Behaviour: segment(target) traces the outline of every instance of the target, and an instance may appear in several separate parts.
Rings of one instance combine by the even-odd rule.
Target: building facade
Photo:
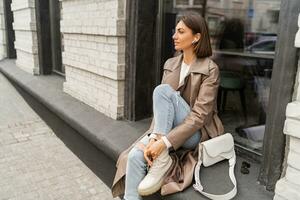
[[[282,174],[282,178],[277,182],[275,191],[275,195],[274,200],[293,199],[299,199],[300,197],[299,191],[300,187],[300,165],[299,161],[300,157],[300,149],[299,151],[300,143],[300,137],[299,133],[300,127],[300,101],[299,103],[300,98],[299,75],[300,59],[298,62],[297,73],[296,77],[294,90],[293,95],[292,102],[288,103],[286,110],[286,119],[284,129],[283,131],[287,138],[286,149],[286,155],[285,162],[283,165],[284,169]],[[296,35],[295,40],[295,47],[300,49],[300,29],[299,30]],[[298,23],[298,27],[300,28],[300,15],[299,14]]]
[[[14,17],[13,28],[15,35],[15,39],[14,43],[17,55],[16,64],[21,68],[29,73],[39,75],[40,71],[38,59],[38,45],[36,25],[36,21],[35,2],[34,0],[25,1],[19,0],[14,0],[11,4],[11,8]]]
[[[4,9],[4,5],[2,0],[0,3],[0,59],[2,59],[6,57],[6,35],[5,26]]]
[[[288,1],[252,0],[169,0],[159,1],[147,0],[141,1],[104,0],[0,0],[0,59],[7,58],[12,47],[16,52],[16,65],[21,69],[33,75],[41,75],[58,74],[64,76],[63,91],[109,117],[116,120],[138,120],[151,116],[152,108],[152,91],[161,79],[163,62],[175,54],[171,39],[176,22],[183,13],[191,10],[205,16],[210,31],[214,54],[211,58],[220,66],[221,76],[220,100],[218,98],[219,113],[227,132],[233,133],[239,153],[255,160],[261,163],[261,173],[258,179],[269,190],[275,190],[275,199],[300,199],[300,150],[299,146],[300,142],[300,104],[299,71],[300,61],[298,60],[296,47],[300,49],[300,33],[295,37],[300,21],[297,26],[300,3],[295,0]],[[223,80],[239,84],[233,89],[239,93],[231,92]],[[14,38],[11,34],[9,25],[13,27]],[[9,18],[10,12],[14,18]]]
[[[65,68],[66,81],[64,84],[64,91],[69,94],[108,116],[117,119],[124,117],[124,92],[125,88],[124,84],[125,76],[125,1],[95,1],[91,0],[73,1],[61,1],[61,31],[63,39],[63,64]]]

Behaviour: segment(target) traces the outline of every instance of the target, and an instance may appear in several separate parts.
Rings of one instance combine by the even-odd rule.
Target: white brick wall
[[[91,106],[110,117],[116,119],[122,117],[123,109],[123,105],[119,102],[123,102],[124,96],[124,81],[118,81],[108,78],[83,70],[69,66],[66,68],[66,72],[68,75],[64,84],[64,91],[76,98],[82,101]],[[76,87],[76,89],[73,88]]]
[[[125,0],[61,0],[62,5],[61,18],[61,31],[63,34],[63,64],[65,65],[66,81],[64,84],[64,91],[110,117],[116,119],[122,118],[124,114],[124,98],[125,54]]]
[[[37,41],[37,36],[36,32],[29,31],[25,31],[19,30],[17,31],[15,31],[15,38],[16,36],[15,47],[16,49],[24,51],[28,53],[36,55],[38,54]]]
[[[39,67],[38,56],[37,41],[36,24],[35,7],[34,0],[13,0],[11,5],[14,17],[13,27],[15,31],[15,45],[17,56],[16,62],[17,66],[26,71],[32,74],[39,74]]]
[[[284,128],[284,132],[287,136],[288,146],[286,149],[288,150],[287,155],[287,162],[285,167],[284,165],[285,170],[283,174],[285,174],[276,184],[274,200],[296,200],[300,199],[300,94],[300,89],[299,85],[300,71],[298,70],[294,89],[295,89],[293,97],[293,101],[287,105],[286,114],[286,119]],[[300,48],[300,32],[298,31],[295,41],[295,46]],[[299,14],[298,23],[298,27],[300,27],[300,16]],[[300,59],[298,62],[298,69],[300,69]]]
[[[122,36],[125,34],[124,1],[125,0],[63,0],[63,11],[62,15],[61,28],[62,32],[75,33],[95,34],[104,35],[118,35]]]
[[[6,57],[6,36],[5,25],[4,12],[3,1],[1,0],[0,3],[0,59],[2,59]]]

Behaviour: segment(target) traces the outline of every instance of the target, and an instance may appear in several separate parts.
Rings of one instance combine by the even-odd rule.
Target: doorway
[[[62,47],[61,43],[62,39],[62,35],[60,31],[61,9],[61,4],[62,2],[58,0],[50,0],[49,3],[50,3],[49,7],[50,11],[50,20],[51,38],[51,42],[52,62],[52,68],[53,72],[60,74],[65,74],[65,69],[63,65],[62,64]]]
[[[40,73],[44,75],[50,74],[53,72],[63,75],[64,73],[64,69],[62,65],[61,48],[61,44],[60,21],[60,5],[59,0],[36,0],[36,12],[37,30],[39,57]]]
[[[3,1],[4,5],[4,13],[6,32],[6,37],[7,53],[7,57],[12,59],[16,58],[16,50],[14,45],[15,37],[15,33],[13,29],[13,23],[14,19],[12,9],[11,11],[11,6],[12,0],[5,0]]]

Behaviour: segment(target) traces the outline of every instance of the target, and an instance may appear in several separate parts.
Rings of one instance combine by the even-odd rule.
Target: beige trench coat
[[[215,137],[224,133],[224,129],[222,123],[217,115],[217,95],[219,84],[219,70],[217,65],[209,58],[199,58],[191,65],[188,73],[183,82],[179,85],[180,70],[183,57],[184,56],[181,55],[168,59],[164,66],[164,71],[162,81],[163,84],[169,84],[171,87],[180,92],[181,95],[190,106],[191,110],[190,114],[185,118],[184,122],[172,129],[167,136],[172,146],[176,152],[171,154],[173,160],[173,164],[168,172],[161,190],[161,194],[164,195],[182,191],[192,183],[193,177],[193,173],[197,160],[197,149],[192,151],[184,151],[179,147],[194,133],[200,129],[202,134],[201,137],[201,142],[214,137]],[[135,143],[128,148],[128,149],[121,153],[117,162],[117,170],[112,188],[112,193],[114,197],[118,196],[124,193],[124,189],[126,166],[128,153],[135,144]],[[153,119],[149,130],[144,133],[142,137],[146,134],[151,133],[154,123]]]

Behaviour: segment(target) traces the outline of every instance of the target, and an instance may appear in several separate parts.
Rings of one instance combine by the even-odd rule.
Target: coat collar
[[[200,73],[205,75],[209,75],[209,69],[210,59],[208,58],[198,58],[190,65],[190,69],[184,80],[179,84],[180,71],[183,58],[183,55],[181,54],[178,56],[170,59],[170,61],[166,64],[165,69],[172,71],[171,72],[171,74],[168,79],[168,83],[176,90],[179,90],[185,85],[187,77],[192,73]]]
[[[205,75],[209,75],[209,65],[210,59],[208,58],[198,58],[190,65],[190,69],[188,73],[188,74],[193,73],[201,73]],[[182,60],[183,60],[183,56],[181,53],[179,56],[175,57],[171,60],[170,64],[168,64],[165,68],[171,71],[175,71],[181,68]]]

